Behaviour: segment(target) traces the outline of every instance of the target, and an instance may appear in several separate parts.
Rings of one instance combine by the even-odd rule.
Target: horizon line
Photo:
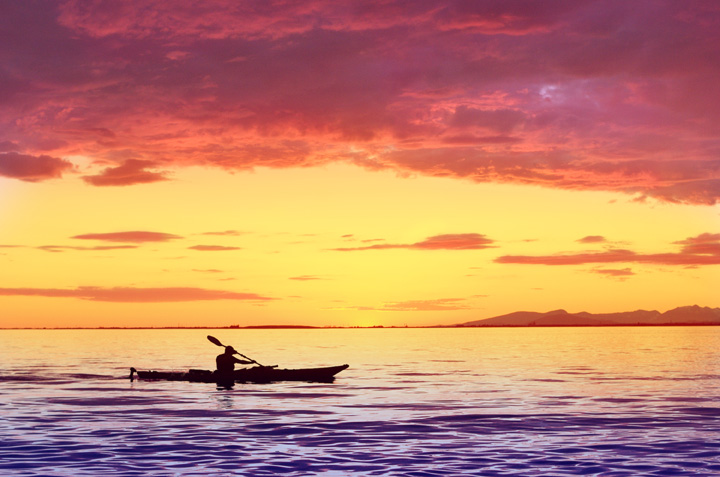
[[[584,328],[597,327],[667,327],[690,326],[720,326],[719,322],[677,322],[673,323],[645,323],[623,324],[616,323],[598,324],[554,324],[506,325],[473,325],[461,324],[413,326],[406,325],[398,326],[393,325],[355,326],[317,326],[295,325],[258,325],[241,327],[233,326],[218,326],[214,327],[196,326],[135,327],[30,327],[26,328],[18,327],[0,327],[0,331],[23,330],[35,331],[60,330],[181,330],[263,330],[286,329],[309,330],[352,329],[420,329],[465,328],[575,328],[580,327]]]

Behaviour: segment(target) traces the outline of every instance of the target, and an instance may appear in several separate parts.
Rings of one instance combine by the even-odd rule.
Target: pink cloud
[[[41,166],[37,158],[82,155],[110,165],[104,172],[82,178],[91,185],[114,186],[167,181],[167,171],[193,164],[242,171],[256,167],[306,167],[346,160],[373,170],[383,169],[484,182],[505,182],[575,190],[604,190],[678,203],[715,204],[720,198],[720,91],[714,86],[720,73],[720,16],[713,2],[694,1],[572,2],[369,2],[182,0],[137,0],[133,2],[61,0],[44,10],[22,1],[4,13],[4,40],[0,48],[7,74],[0,79],[0,148],[32,158],[39,171],[17,170],[0,160],[0,175],[31,181],[58,176],[73,166],[59,158]]]
[[[467,233],[465,234],[447,234],[430,237],[423,241],[411,245],[411,248],[430,250],[473,250],[491,247],[494,241],[485,237],[484,235],[473,233]]]
[[[10,152],[15,151],[19,148],[18,144],[10,141],[4,141],[0,142],[0,153]]]
[[[587,236],[577,240],[577,242],[582,243],[602,243],[606,242],[606,239],[602,236]]]
[[[73,169],[74,167],[69,161],[45,155],[36,156],[11,152],[0,153],[0,176],[22,180],[28,182],[37,182],[49,179],[60,178],[62,173]]]
[[[196,245],[188,247],[188,249],[196,250],[201,251],[224,251],[241,250],[241,247],[224,246],[216,245]]]
[[[720,242],[716,242],[714,243],[694,244],[683,247],[683,253],[691,254],[706,255],[716,255],[720,256]]]
[[[703,234],[696,237],[689,238],[675,244],[685,244],[680,252],[668,253],[645,254],[623,249],[613,249],[601,252],[568,253],[562,254],[538,256],[510,255],[502,256],[495,259],[495,263],[543,265],[574,265],[594,263],[637,263],[659,265],[695,266],[720,264],[720,234]]]
[[[145,169],[156,166],[155,162],[140,160],[126,160],[123,164],[115,167],[106,168],[102,173],[92,176],[84,176],[83,180],[90,184],[97,186],[125,186],[146,183],[150,183],[168,180],[165,173],[151,172]]]
[[[183,238],[177,235],[165,233],[144,231],[129,231],[125,232],[99,233],[93,233],[78,235],[71,237],[75,239],[108,241],[113,242],[128,242],[132,243],[155,242],[163,242]]]
[[[445,144],[454,145],[463,145],[467,146],[487,144],[493,144],[514,143],[522,140],[518,138],[509,136],[478,136],[469,134],[467,135],[460,135],[443,137],[441,141]]]
[[[116,287],[112,288],[90,287],[80,287],[71,289],[6,288],[0,288],[0,296],[33,296],[59,298],[77,298],[91,301],[125,303],[149,303],[199,301],[214,300],[234,300],[265,301],[274,299],[252,293],[239,293],[220,290],[216,290],[188,287],[148,288]]]
[[[138,247],[134,245],[103,246],[86,247],[68,246],[46,245],[44,246],[37,247],[38,249],[50,252],[62,252],[66,250],[83,251],[102,251],[111,250],[130,249],[134,249]]]
[[[486,130],[500,134],[509,133],[526,122],[526,115],[522,111],[510,109],[483,109],[461,105],[456,107],[452,115],[449,119],[449,124],[462,129],[466,128]]]
[[[337,248],[332,250],[339,251],[360,251],[371,250],[394,249],[436,250],[478,250],[493,247],[494,241],[481,234],[473,233],[467,233],[463,234],[448,234],[433,236],[419,242],[408,244],[378,244],[361,247],[353,247]]]
[[[625,268],[623,269],[595,269],[591,271],[594,273],[614,277],[626,277],[636,275],[630,268]]]
[[[712,244],[720,242],[720,234],[704,233],[694,237],[690,237],[681,241],[673,242],[674,244],[689,245],[695,245]]]

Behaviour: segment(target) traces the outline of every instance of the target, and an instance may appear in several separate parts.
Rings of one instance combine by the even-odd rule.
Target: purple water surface
[[[585,358],[580,348],[611,340],[612,329],[579,336],[564,329],[563,347],[527,334],[503,335],[504,344],[497,344],[498,335],[469,337],[446,333],[434,334],[432,352],[422,346],[429,330],[407,330],[406,335],[359,337],[352,332],[334,334],[337,346],[314,344],[303,333],[266,335],[279,356],[299,334],[306,342],[296,353],[318,364],[338,364],[338,356],[355,358],[333,384],[287,383],[237,386],[231,390],[218,389],[212,384],[126,380],[123,363],[143,347],[130,334],[112,339],[123,341],[123,350],[99,360],[94,373],[87,369],[86,361],[95,348],[50,348],[43,363],[12,351],[11,344],[26,338],[0,333],[3,357],[11,365],[0,373],[0,476],[256,476],[275,475],[488,476],[531,475],[660,476],[720,474],[720,409],[716,347],[720,330],[705,329],[704,334],[677,339],[677,329],[645,330],[652,344],[632,366],[618,364],[620,349],[605,348]],[[163,345],[168,354],[192,335],[175,332]],[[395,352],[372,353],[379,340],[383,346],[400,346]],[[33,343],[52,338],[51,332],[32,335]],[[438,360],[438,348],[446,358]],[[490,330],[469,330],[478,334]]]

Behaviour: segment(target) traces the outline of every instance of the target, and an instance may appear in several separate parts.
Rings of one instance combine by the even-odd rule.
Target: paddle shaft
[[[207,338],[209,341],[218,346],[225,347],[218,339],[212,336],[208,335]],[[263,365],[256,361],[240,353],[236,352],[238,355],[246,359],[259,366],[263,366]]]

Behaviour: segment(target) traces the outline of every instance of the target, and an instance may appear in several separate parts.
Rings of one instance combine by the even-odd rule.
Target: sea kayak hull
[[[292,369],[281,369],[274,367],[255,367],[235,370],[231,375],[217,373],[216,371],[191,369],[187,372],[141,371],[131,368],[130,380],[133,380],[135,374],[139,379],[150,380],[181,381],[211,383],[235,382],[242,383],[266,383],[282,381],[327,382],[332,382],[336,374],[350,367],[346,364],[338,366],[314,368]]]

